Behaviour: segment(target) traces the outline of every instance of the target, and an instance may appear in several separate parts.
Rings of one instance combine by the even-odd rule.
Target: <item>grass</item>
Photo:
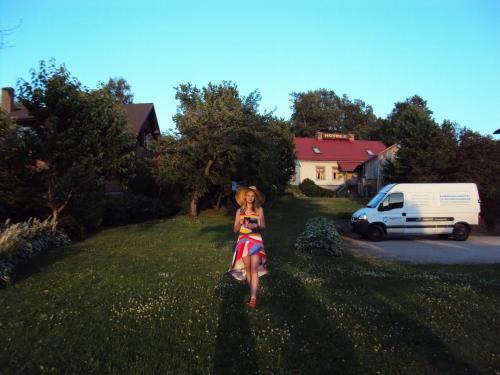
[[[370,260],[348,254],[341,258],[316,257],[295,253],[293,243],[308,218],[314,216],[345,217],[360,205],[349,199],[293,198],[288,196],[266,210],[269,225],[264,237],[271,273],[262,279],[257,311],[249,311],[243,306],[248,296],[246,286],[233,281],[226,275],[235,238],[232,232],[232,216],[206,212],[196,219],[180,216],[165,220],[106,230],[69,248],[50,251],[21,270],[17,284],[0,291],[0,373],[104,374],[109,373],[152,374],[267,373],[271,374],[392,373],[430,374],[439,373],[500,373],[500,265],[460,266],[418,265]]]

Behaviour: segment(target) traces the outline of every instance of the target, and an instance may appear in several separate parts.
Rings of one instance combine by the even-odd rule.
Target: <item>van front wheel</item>
[[[366,234],[367,238],[372,241],[381,241],[384,235],[383,229],[380,226],[376,225],[371,225],[368,230]]]
[[[455,225],[453,229],[453,238],[458,241],[464,241],[468,239],[470,231],[469,231],[468,227],[464,224],[455,224]]]

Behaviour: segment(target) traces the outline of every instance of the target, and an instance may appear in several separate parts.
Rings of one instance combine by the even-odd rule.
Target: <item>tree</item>
[[[41,206],[40,201],[36,199],[36,194],[33,194],[39,184],[36,172],[38,168],[37,161],[33,156],[31,150],[37,139],[35,133],[29,129],[16,126],[8,113],[0,109],[0,220],[4,220],[8,218],[15,220],[25,220],[39,212]]]
[[[53,60],[49,66],[42,60],[38,71],[32,70],[31,81],[20,80],[19,84],[20,100],[33,116],[35,120],[31,128],[36,135],[37,141],[31,152],[39,165],[38,172],[44,189],[40,192],[51,212],[52,230],[56,230],[61,213],[74,196],[81,195],[90,190],[94,193],[103,190],[106,179],[112,175],[125,178],[133,167],[135,138],[128,130],[126,118],[122,107],[114,98],[103,90],[89,91],[82,90],[80,83],[62,66],[56,66]]]
[[[399,143],[400,147],[396,156],[394,163],[388,163],[384,171],[385,179],[392,182],[433,182],[446,181],[450,174],[450,168],[453,164],[455,156],[455,137],[452,124],[446,121],[442,128],[432,119],[432,112],[427,107],[427,103],[418,96],[414,96],[401,103],[396,103],[395,108],[389,116],[385,131],[385,144]]]
[[[163,137],[155,149],[156,171],[157,181],[164,186],[182,185],[189,194],[189,211],[192,216],[197,215],[201,199],[205,198],[219,208],[223,199],[230,194],[231,181],[239,181],[248,184],[255,184],[267,194],[283,189],[290,176],[294,166],[293,147],[293,138],[284,121],[274,119],[271,114],[259,114],[258,109],[260,95],[256,90],[246,97],[241,97],[236,86],[229,81],[218,85],[210,83],[201,90],[190,84],[180,85],[177,89],[176,97],[180,102],[178,112],[174,118],[177,128],[177,134]]]
[[[313,137],[317,131],[349,133],[354,133],[357,138],[364,139],[370,135],[377,119],[373,112],[372,107],[358,99],[351,101],[346,95],[339,97],[334,91],[323,89],[291,94],[293,102],[292,108],[293,112],[291,118],[291,130],[296,136]]]
[[[123,104],[128,104],[133,103],[133,99],[134,95],[131,91],[131,87],[128,83],[124,78],[110,78],[105,85],[102,81],[100,89],[104,90],[109,94],[116,98],[120,102]]]
[[[500,142],[492,139],[491,136],[485,136],[464,127],[460,132],[458,139],[457,155],[453,179],[458,182],[472,182],[477,183],[482,203],[482,214],[490,225],[493,216],[500,217]]]
[[[236,162],[241,154],[240,141],[243,132],[245,132],[245,109],[244,100],[240,97],[236,86],[230,82],[224,82],[219,85],[210,83],[201,90],[189,84],[181,85],[177,88],[176,98],[180,101],[178,113],[173,117],[180,136],[177,146],[178,157],[173,159],[180,164],[175,166],[180,179],[191,195],[190,214],[195,217],[198,212],[198,204],[200,200],[209,190],[211,186],[229,183],[236,168]]]
[[[276,118],[272,116],[264,116],[260,125],[260,129],[256,132],[254,140],[249,144],[255,147],[250,147],[246,150],[247,154],[241,159],[237,169],[235,180],[244,182],[248,185],[256,185],[267,197],[271,199],[284,190],[294,172],[296,155],[295,152],[294,135],[290,132],[288,122],[282,119]]]

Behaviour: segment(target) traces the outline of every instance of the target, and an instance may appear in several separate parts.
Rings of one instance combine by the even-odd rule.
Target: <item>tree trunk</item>
[[[220,210],[221,206],[221,203],[223,195],[223,191],[219,192],[216,205],[216,209],[219,210]]]
[[[58,210],[53,206],[51,208],[52,213],[51,216],[51,229],[52,233],[56,233],[58,224],[59,214]]]
[[[208,160],[204,170],[204,176],[207,177],[209,176],[210,170],[213,164],[214,164],[214,160],[210,159],[211,160]]]
[[[59,216],[60,214],[69,202],[72,196],[73,192],[73,188],[72,187],[67,196],[65,201],[59,206],[54,200],[52,190],[52,186],[53,185],[49,184],[48,197],[48,202],[47,206],[50,208],[52,213],[51,218],[51,229],[52,233],[56,233],[58,224]]]
[[[193,195],[190,205],[190,216],[195,217],[198,215],[198,205],[201,195],[197,192],[196,191]]]

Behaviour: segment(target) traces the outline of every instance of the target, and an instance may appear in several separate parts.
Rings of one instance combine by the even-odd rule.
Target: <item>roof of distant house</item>
[[[124,107],[126,111],[127,120],[130,126],[133,128],[136,133],[139,133],[142,127],[148,116],[153,115],[151,119],[155,128],[159,131],[159,127],[153,103],[133,103],[131,104],[125,104]],[[26,123],[34,122],[34,118],[24,106],[19,105],[10,113],[19,124]]]
[[[134,130],[138,133],[143,125],[145,121],[152,112],[154,114],[153,119],[156,123],[155,125],[157,129],[159,129],[153,103],[134,103],[130,104],[125,104],[124,107],[126,111],[127,115],[127,120]]]
[[[295,140],[297,159],[307,161],[331,161],[356,162],[353,164],[348,164],[344,163],[345,170],[353,170],[356,166],[378,154],[386,148],[384,144],[380,141],[364,140],[332,139],[324,139],[312,138],[296,137]]]
[[[10,114],[15,120],[21,122],[32,121],[35,119],[34,118],[24,106],[20,106],[15,108],[14,108]]]

